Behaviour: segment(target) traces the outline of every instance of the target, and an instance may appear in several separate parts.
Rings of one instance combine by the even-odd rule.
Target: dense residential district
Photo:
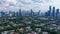
[[[25,11],[20,9],[20,10],[16,12],[14,11],[7,11],[9,12],[0,11],[0,34],[60,34],[60,14],[59,9],[55,9],[55,7],[53,7],[49,6],[49,10],[46,11],[48,12],[41,12],[41,10],[37,11],[39,12],[35,12],[31,9],[30,11]]]

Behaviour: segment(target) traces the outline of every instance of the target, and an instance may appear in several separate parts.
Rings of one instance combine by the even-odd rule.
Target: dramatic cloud
[[[36,11],[40,10],[43,11],[47,11],[49,6],[52,5],[50,6],[55,6],[56,8],[60,8],[60,0],[0,0],[0,10],[15,10],[15,11],[19,9],[26,10],[34,9],[32,10]]]

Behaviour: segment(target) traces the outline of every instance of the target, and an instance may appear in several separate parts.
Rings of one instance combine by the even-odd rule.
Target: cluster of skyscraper
[[[8,12],[1,11],[0,14],[1,17],[8,16],[21,16],[21,10],[19,10],[19,12],[10,11]]]
[[[25,15],[30,16],[42,16],[40,9],[38,12],[34,12],[32,9],[29,11],[22,11],[20,8],[19,11],[16,12],[10,11],[8,13],[3,11],[0,11],[0,16],[16,16],[14,17],[23,16],[27,16]],[[55,7],[53,7],[49,6],[49,10],[43,14],[45,17],[54,17],[52,18],[57,17],[55,18],[59,17],[59,13],[60,15],[59,10],[60,9],[55,9]]]
[[[59,10],[60,9],[55,9],[55,7],[52,8],[50,5],[49,8],[48,12],[45,13],[45,16],[50,17],[54,17],[52,18],[57,17],[55,18],[59,17],[59,13],[60,15]]]
[[[35,12],[31,9],[30,11],[26,11],[19,9],[20,10],[16,12],[14,11],[15,12],[11,11],[8,12],[0,11],[0,15],[1,17],[8,16],[18,17],[21,16],[39,16],[40,13],[40,9],[39,12],[35,13],[37,12]]]

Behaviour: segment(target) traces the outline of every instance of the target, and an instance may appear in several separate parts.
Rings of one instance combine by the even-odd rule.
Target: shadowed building
[[[19,9],[19,16],[22,16],[21,11],[21,9]]]
[[[51,16],[51,6],[49,6],[48,16]]]
[[[39,9],[38,16],[40,16],[40,11]]]
[[[59,9],[56,9],[56,18],[58,18],[59,14]]]
[[[31,16],[35,15],[34,14],[33,10],[31,8]]]
[[[49,8],[48,12],[45,12],[45,16],[50,17],[51,15],[51,6],[49,6]]]
[[[52,17],[55,17],[55,7],[53,7],[52,13]]]

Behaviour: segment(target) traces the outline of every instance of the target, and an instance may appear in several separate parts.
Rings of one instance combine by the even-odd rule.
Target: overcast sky
[[[53,6],[51,7],[55,6],[55,7],[60,9],[60,0],[0,0],[0,10],[15,10],[15,11],[19,9],[26,10],[34,9],[32,10],[36,11],[40,10],[43,11],[47,11],[49,6]]]

